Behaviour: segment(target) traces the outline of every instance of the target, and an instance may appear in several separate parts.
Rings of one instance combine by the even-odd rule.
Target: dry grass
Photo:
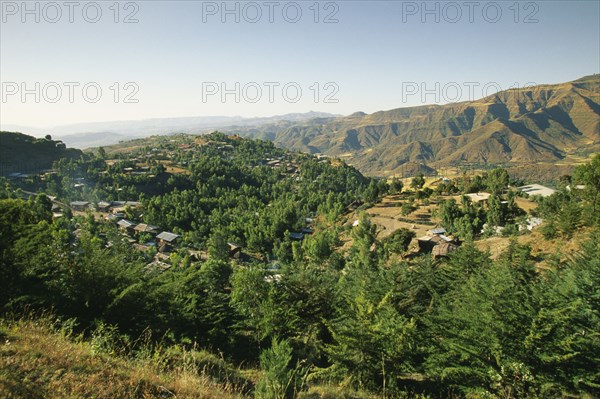
[[[580,249],[583,242],[589,238],[590,229],[586,228],[579,229],[569,241],[562,238],[550,239],[544,238],[538,227],[531,232],[515,237],[518,243],[524,245],[530,245],[532,255],[540,260],[536,265],[539,269],[545,269],[549,267],[547,260],[550,256],[560,255],[561,260],[565,260]],[[476,241],[475,242],[476,247],[481,250],[486,250],[490,251],[492,259],[497,259],[501,253],[507,249],[510,243],[511,237],[503,237],[495,236]]]
[[[98,399],[131,398],[149,399],[158,398],[195,398],[216,399],[238,398],[242,396],[229,391],[213,382],[207,377],[183,368],[175,368],[170,371],[161,371],[152,364],[104,354],[95,353],[90,343],[76,342],[64,335],[53,331],[48,321],[23,320],[15,322],[9,322],[2,320],[0,324],[0,397],[6,399],[39,399],[94,398]]]

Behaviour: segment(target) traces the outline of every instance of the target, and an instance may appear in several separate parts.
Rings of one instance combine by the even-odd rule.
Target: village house
[[[96,209],[101,212],[108,212],[111,205],[111,203],[106,201],[99,201],[97,204]]]
[[[125,217],[124,213],[120,212],[116,212],[118,213],[112,213],[106,216],[107,221],[108,220],[115,221],[115,222]]]
[[[160,260],[154,260],[146,265],[144,269],[145,273],[161,273],[171,268],[171,265],[170,265]]]
[[[134,227],[134,231],[138,233],[142,233],[157,234],[159,229],[159,227],[142,223]]]
[[[491,195],[490,193],[482,192],[478,192],[480,193],[476,193],[466,194],[466,196],[472,201],[470,202],[477,203],[481,202],[483,203],[487,203]]]
[[[432,250],[432,255],[434,259],[441,257],[445,257],[449,256],[449,254],[458,248],[458,246],[450,242],[444,242],[436,245]]]
[[[90,203],[91,202],[85,201],[73,201],[71,202],[70,203],[70,207],[75,211],[85,211],[89,209]]]
[[[556,190],[543,186],[539,184],[532,184],[523,186],[517,188],[518,190],[531,196],[536,196],[547,197],[555,193]]]
[[[451,252],[458,248],[458,244],[451,238],[445,235],[446,230],[442,227],[429,230],[427,235],[417,238],[420,253],[431,253],[434,258],[446,256]]]
[[[136,223],[125,219],[122,219],[117,222],[117,224],[120,229],[124,230],[128,232],[132,232],[136,226]]]
[[[170,232],[169,232],[164,231],[159,234],[155,237],[159,240],[159,243],[165,243],[172,244],[176,243],[181,236],[177,234]]]
[[[158,244],[158,248],[159,252],[167,253],[171,251],[173,247],[179,240],[181,236],[171,232],[164,231],[159,234],[156,237]]]

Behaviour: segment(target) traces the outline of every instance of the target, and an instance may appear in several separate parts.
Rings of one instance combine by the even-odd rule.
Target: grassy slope
[[[94,398],[98,399],[131,398],[190,398],[223,399],[240,397],[215,384],[207,378],[187,370],[159,371],[154,365],[105,354],[96,354],[91,344],[84,342],[75,342],[62,334],[52,331],[47,322],[39,321],[22,321],[11,323],[0,320],[0,397],[6,399],[33,399]]]

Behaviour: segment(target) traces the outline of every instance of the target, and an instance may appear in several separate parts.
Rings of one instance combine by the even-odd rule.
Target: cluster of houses
[[[141,203],[136,201],[100,201],[95,204],[88,201],[72,201],[69,205],[73,211],[88,211],[109,212],[105,219],[115,222],[122,231],[134,248],[143,251],[148,250],[152,247],[156,247],[161,254],[166,254],[161,258],[167,259],[169,254],[173,249],[180,239],[180,235],[170,232],[161,230],[160,227],[142,223],[136,223],[125,218],[125,211],[127,207],[134,209],[141,207]],[[141,237],[148,238],[149,234],[154,239],[144,242],[138,242]],[[146,234],[146,236],[141,235]]]
[[[90,210],[90,211],[107,212],[111,211],[114,214],[118,214],[123,212],[128,207],[134,209],[140,207],[142,203],[135,201],[100,201],[95,204],[91,202],[87,201],[72,201],[69,205],[73,211],[77,211],[84,212]]]
[[[279,168],[283,169],[285,173],[290,174],[297,174],[299,170],[299,165],[293,160],[287,160],[282,156],[275,158],[268,158],[262,161],[262,164],[272,168]]]

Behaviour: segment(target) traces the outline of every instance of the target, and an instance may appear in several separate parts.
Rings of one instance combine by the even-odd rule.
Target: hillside
[[[9,399],[98,398],[142,398],[146,399],[161,398],[237,398],[241,396],[226,391],[224,387],[211,382],[207,376],[197,373],[193,367],[160,370],[157,359],[135,360],[104,351],[98,346],[98,342],[73,341],[66,330],[55,331],[50,321],[42,319],[37,321],[24,320],[16,322],[0,321],[0,397]]]
[[[272,126],[257,130],[239,131],[243,135],[272,139],[278,146],[313,153],[322,153],[343,158],[366,174],[382,176],[407,173],[403,169],[412,163],[440,166],[458,165],[466,162],[473,164],[502,164],[509,166],[542,162],[551,163],[596,152],[600,149],[600,75],[592,75],[572,82],[503,91],[476,101],[402,108],[368,114],[358,112],[346,117],[316,119],[282,129]]]
[[[81,156],[82,152],[76,149],[66,148],[65,144],[59,141],[43,138],[35,138],[21,133],[1,131],[0,134],[0,176],[12,173],[32,173],[51,168],[54,161],[63,158],[77,158]]]
[[[58,162],[53,173],[24,179],[0,180],[0,398],[116,398],[225,397],[241,394],[257,398],[360,398],[421,397],[482,398],[598,397],[599,376],[597,364],[600,324],[594,299],[599,263],[600,154],[574,171],[569,188],[515,187],[504,168],[469,176],[379,180],[366,178],[339,160],[289,152],[268,141],[250,140],[217,132],[200,137],[187,135],[158,136],[84,154],[72,162]],[[31,314],[53,314],[52,318],[31,319]]]

